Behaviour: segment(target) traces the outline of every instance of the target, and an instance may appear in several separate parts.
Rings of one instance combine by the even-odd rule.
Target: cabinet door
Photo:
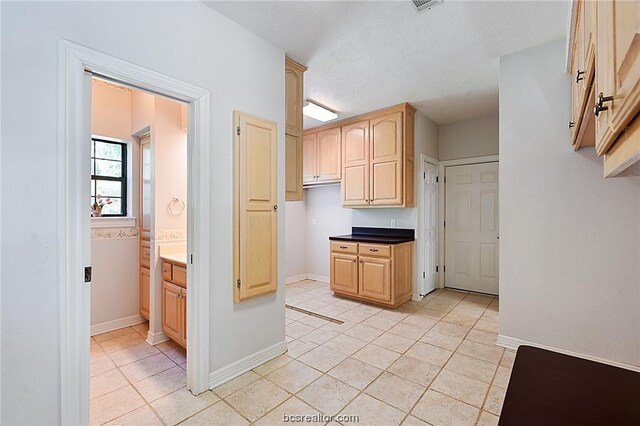
[[[286,187],[285,198],[288,201],[299,201],[303,199],[303,189],[302,166],[303,159],[302,156],[302,140],[297,136],[286,134],[285,137],[285,189]]]
[[[614,0],[598,2],[597,18],[598,56],[596,75],[597,80],[596,97],[601,91],[605,97],[613,96],[613,100],[603,104],[609,109],[599,114],[597,128],[596,147],[598,154],[604,154],[615,141],[620,132],[624,130],[635,116],[640,108],[640,39],[640,3],[635,1]]]
[[[139,296],[139,311],[141,316],[148,320],[149,319],[150,299],[150,269],[141,266],[140,271]]]
[[[363,121],[342,127],[342,155],[343,161],[342,184],[341,186],[342,190],[343,206],[368,206],[369,198],[369,121]]]
[[[317,132],[318,155],[317,164],[317,181],[332,181],[341,179],[341,130],[340,127]]]
[[[237,303],[246,299],[277,291],[277,248],[278,244],[277,227],[278,218],[277,179],[277,127],[276,123],[242,113],[236,112],[236,126],[241,129],[235,140],[234,209],[234,301]]]
[[[400,112],[372,120],[370,124],[370,157],[371,161],[370,190],[370,205],[402,205],[403,179],[402,154],[403,148],[403,135],[402,113]]]
[[[181,337],[179,342],[182,346],[186,348],[187,336],[187,290],[183,288],[181,291],[180,307],[181,311],[180,318],[180,325]]]
[[[316,181],[317,177],[317,136],[316,132],[311,134],[307,134],[303,136],[303,183],[311,183]]]
[[[386,302],[390,301],[391,295],[391,260],[389,259],[359,256],[359,295],[369,298]]]
[[[330,274],[330,290],[345,293],[357,295],[358,293],[358,272],[357,255],[352,255],[331,253]]]
[[[302,131],[303,125],[302,121],[303,77],[303,73],[291,68],[286,63],[285,68],[285,116],[286,128],[285,132],[290,134],[299,135]]]
[[[182,342],[182,288],[171,283],[163,281],[162,292],[162,305],[163,327],[163,331],[166,336],[177,342]]]

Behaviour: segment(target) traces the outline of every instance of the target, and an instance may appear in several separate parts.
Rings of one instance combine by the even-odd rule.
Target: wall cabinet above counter
[[[594,145],[598,155],[603,157],[604,177],[640,175],[640,51],[637,40],[640,36],[640,3],[618,0],[609,1],[575,0],[573,3],[568,66],[572,77],[572,118],[569,124],[575,149]]]
[[[350,208],[401,207],[413,207],[415,203],[414,184],[414,163],[415,141],[414,136],[415,108],[407,103],[397,105],[305,131],[303,139],[303,173],[305,186],[309,187],[320,184],[341,183],[342,206]]]

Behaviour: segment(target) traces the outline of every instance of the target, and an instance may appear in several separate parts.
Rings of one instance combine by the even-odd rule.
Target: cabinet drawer
[[[151,256],[150,249],[150,241],[142,240],[141,243],[140,264],[145,267],[148,268],[150,267],[150,260]]]
[[[171,264],[167,262],[162,262],[162,276],[163,280],[170,281],[172,281],[172,271]]]
[[[358,252],[358,243],[354,243],[339,241],[331,241],[331,251],[334,252],[346,253],[357,254]]]
[[[359,254],[362,255],[372,256],[389,257],[391,256],[391,245],[366,244],[360,243],[359,246]]]
[[[183,287],[186,287],[187,283],[187,272],[185,267],[180,266],[173,264],[175,265],[172,265],[173,270],[172,273],[173,278],[173,282]]]

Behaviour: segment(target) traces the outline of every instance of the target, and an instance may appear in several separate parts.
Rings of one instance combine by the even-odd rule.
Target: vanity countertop
[[[181,265],[186,266],[186,260],[187,256],[186,253],[167,253],[163,254],[160,254],[160,258],[169,262],[181,264]]]
[[[387,244],[399,244],[414,241],[414,229],[387,228],[353,227],[351,234],[332,236],[328,238],[331,240],[361,242]]]

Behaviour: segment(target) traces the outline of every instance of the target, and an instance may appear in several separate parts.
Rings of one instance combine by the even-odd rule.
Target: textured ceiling
[[[563,37],[566,31],[568,7],[567,1],[458,1],[448,0],[430,10],[417,13],[409,0],[405,1],[347,2],[319,1],[204,2],[209,6],[282,49],[292,58],[310,68],[305,75],[305,96],[335,110],[344,118],[401,102],[408,101],[438,124],[447,124],[492,113],[498,110],[498,89],[499,57]],[[305,117],[305,128],[314,126],[320,123]]]

